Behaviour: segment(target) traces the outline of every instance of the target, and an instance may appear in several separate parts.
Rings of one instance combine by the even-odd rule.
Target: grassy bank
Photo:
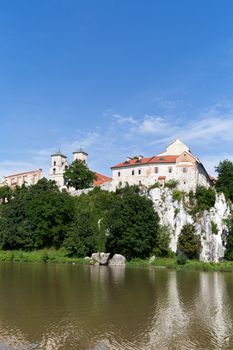
[[[82,258],[71,258],[66,256],[66,251],[63,249],[59,250],[49,249],[42,249],[44,250],[39,250],[30,252],[20,251],[22,250],[8,251],[0,250],[0,261],[24,262],[47,263],[67,263],[88,264],[90,263],[86,260]]]
[[[223,261],[218,263],[214,263],[210,262],[210,263],[198,261],[199,260],[187,260],[185,264],[181,265],[177,264],[177,262],[176,258],[156,258],[154,262],[150,264],[149,260],[134,259],[127,263],[128,268],[129,267],[153,267],[164,268],[184,270],[210,271],[212,271],[233,272],[233,261]]]
[[[0,250],[0,261],[24,262],[45,263],[57,263],[76,264],[89,265],[89,261],[82,258],[71,258],[67,256],[65,249],[56,250],[52,249],[44,249],[30,252],[20,251],[22,250],[10,251],[6,251]],[[176,258],[163,258],[157,257],[153,263],[150,263],[148,259],[143,260],[141,259],[134,259],[126,263],[126,267],[138,267],[147,268],[152,267],[172,269],[186,270],[209,271],[218,271],[233,272],[233,261],[224,261],[217,263],[207,263],[196,260],[187,260],[185,264],[181,265],[177,264]]]

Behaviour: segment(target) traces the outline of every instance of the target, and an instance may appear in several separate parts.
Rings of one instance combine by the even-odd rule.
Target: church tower
[[[88,153],[87,154],[84,150],[83,151],[81,147],[79,150],[73,152],[73,161],[78,160],[82,161],[85,165],[87,165]]]
[[[59,151],[54,154],[51,155],[51,162],[49,175],[49,179],[55,181],[60,189],[62,187],[65,185],[64,180],[64,173],[66,170],[68,166],[67,157],[64,155]]]

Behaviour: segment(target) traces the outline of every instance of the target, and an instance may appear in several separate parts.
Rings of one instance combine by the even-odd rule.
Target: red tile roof
[[[170,156],[153,156],[149,158],[135,159],[131,159],[131,160],[119,163],[111,168],[111,169],[124,167],[131,166],[138,166],[146,164],[167,163],[175,163],[178,156],[176,155],[172,155]]]
[[[106,182],[108,182],[112,180],[111,178],[102,174],[95,172],[96,178],[96,180],[94,182],[94,186],[99,186]]]

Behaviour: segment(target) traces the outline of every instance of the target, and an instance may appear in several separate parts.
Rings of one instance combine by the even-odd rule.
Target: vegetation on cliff
[[[7,187],[0,188],[0,250],[13,252],[13,261],[17,255],[15,251],[25,251],[63,249],[63,255],[69,259],[85,257],[96,251],[107,251],[112,254],[117,253],[125,255],[128,260],[136,258],[144,259],[150,256],[163,257],[172,256],[169,246],[171,234],[168,227],[160,225],[158,215],[154,209],[153,203],[148,197],[145,191],[135,186],[122,188],[113,193],[96,188],[86,194],[74,197],[70,196],[66,191],[61,192],[54,182],[43,179],[33,186],[17,188],[13,192]],[[205,210],[209,210],[215,205],[216,193],[214,189],[200,186],[194,192],[190,192],[188,196],[176,189],[174,183],[169,183],[169,187],[172,194],[172,200],[178,202],[183,201],[185,208],[193,213],[193,217],[200,216]],[[195,225],[183,225],[178,241],[177,250],[179,254],[177,264],[186,263],[184,256],[189,259],[198,259],[201,251],[201,240],[195,231]],[[220,163],[217,169],[219,176],[216,186],[217,191],[222,191],[227,197],[229,201],[233,199],[233,163],[227,160]],[[66,173],[68,185],[79,189],[83,188],[93,180],[93,174],[87,174],[87,168],[80,172],[80,165],[74,162]],[[225,258],[233,261],[233,214],[226,222],[229,234],[226,239],[226,249]],[[218,229],[216,223],[211,221],[212,232],[217,235]],[[177,208],[175,214],[178,215],[179,209]],[[46,254],[42,253],[46,261]]]

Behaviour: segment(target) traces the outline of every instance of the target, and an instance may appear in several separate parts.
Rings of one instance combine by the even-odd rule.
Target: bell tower
[[[88,157],[88,153],[86,153],[81,147],[79,150],[73,152],[73,161],[78,160],[82,161],[86,166],[87,164]]]
[[[59,151],[51,155],[51,162],[49,175],[49,179],[55,181],[60,189],[62,187],[65,185],[64,182],[64,172],[65,172],[67,167],[68,167],[67,157],[60,152],[60,149]]]

